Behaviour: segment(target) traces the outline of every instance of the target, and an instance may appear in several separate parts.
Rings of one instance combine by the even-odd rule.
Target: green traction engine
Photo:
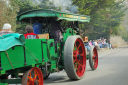
[[[0,51],[0,85],[16,84],[29,85],[43,85],[43,80],[49,78],[47,77],[51,74],[50,73],[58,72],[64,69],[66,72],[69,78],[73,80],[78,80],[83,78],[85,72],[86,66],[86,60],[89,59],[90,66],[92,70],[96,69],[98,65],[98,55],[97,51],[95,47],[91,47],[89,52],[85,51],[85,46],[81,37],[78,29],[76,29],[78,26],[78,22],[89,22],[90,18],[89,16],[60,12],[52,10],[40,9],[36,10],[33,10],[25,12],[17,16],[17,21],[26,22],[30,22],[30,23],[37,17],[44,20],[45,18],[45,22],[48,26],[46,27],[47,29],[43,32],[49,34],[49,38],[31,39],[26,39],[24,44],[22,45],[17,45],[13,46],[6,50],[2,51]],[[65,21],[61,24],[65,24],[65,33],[62,33],[63,37],[63,39],[58,43],[57,44],[57,54],[55,51],[55,44],[54,39],[50,39],[50,26],[47,21],[54,17],[57,17],[59,21],[60,20],[61,20]],[[22,41],[19,37],[19,41],[22,42]],[[7,77],[11,75],[11,78]],[[4,42],[7,43],[9,42]]]

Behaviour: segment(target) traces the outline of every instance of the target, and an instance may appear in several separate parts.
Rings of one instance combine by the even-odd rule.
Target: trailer
[[[33,22],[36,18],[41,19],[43,24],[45,24],[46,27],[43,34],[39,35],[40,39],[24,39],[23,35],[19,34],[11,34],[3,35],[1,39],[0,37],[0,42],[2,41],[3,43],[0,43],[1,45],[4,43],[3,50],[1,47],[0,52],[0,85],[16,84],[29,85],[43,85],[43,80],[49,78],[47,77],[51,74],[50,73],[58,72],[64,69],[66,72],[69,78],[73,80],[78,80],[83,78],[85,73],[86,65],[86,60],[89,59],[92,70],[96,69],[98,65],[98,54],[96,48],[94,47],[90,49],[89,54],[86,53],[85,47],[83,41],[83,40],[80,35],[80,31],[78,25],[79,22],[89,22],[90,18],[89,16],[76,14],[61,12],[52,10],[44,9],[37,9],[35,10],[31,10],[23,13],[17,16],[17,21],[22,22],[33,24]],[[65,33],[62,33],[63,37],[63,39],[58,42],[57,45],[57,52],[55,52],[55,43],[54,39],[51,38],[50,31],[50,22],[49,24],[50,19],[55,17],[59,20],[63,20],[62,24],[65,29]],[[12,79],[8,79],[9,75],[11,75]],[[9,44],[8,46],[8,44],[11,39],[11,45]],[[13,42],[12,38],[13,39],[15,40]],[[5,40],[10,39],[7,41]],[[19,44],[16,43],[18,42]]]

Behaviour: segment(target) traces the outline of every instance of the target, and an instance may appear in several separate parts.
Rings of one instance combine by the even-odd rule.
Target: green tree
[[[18,6],[15,2],[15,0],[0,0],[0,30],[1,30],[5,22],[6,23],[10,23],[12,26],[12,30],[15,31],[16,27],[16,20],[17,12],[19,11]]]
[[[26,11],[34,9],[38,9],[39,7],[36,5],[30,0],[15,0],[15,4],[16,2],[19,7],[20,11],[17,13],[20,14]]]
[[[100,37],[103,37],[108,38],[110,34],[119,34],[118,31],[119,28],[118,28],[121,23],[122,19],[123,15],[124,17],[124,13],[126,10],[127,9],[123,9],[123,2],[125,1],[118,1],[118,2],[115,0],[82,0],[76,1],[78,0],[73,0],[73,4],[77,5],[78,7],[79,13],[82,14],[86,15],[90,15],[91,19],[90,22],[85,24],[81,26],[81,28],[83,31],[84,32],[84,36],[87,35],[89,36],[89,39],[96,39]]]

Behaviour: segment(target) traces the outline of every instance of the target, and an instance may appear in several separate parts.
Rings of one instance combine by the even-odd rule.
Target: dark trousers
[[[59,41],[59,32],[61,31],[57,30],[51,30],[51,38],[54,39],[55,45],[55,51],[57,54],[57,44]]]

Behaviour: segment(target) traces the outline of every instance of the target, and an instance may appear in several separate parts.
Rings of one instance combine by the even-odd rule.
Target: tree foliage
[[[13,26],[12,27],[13,32],[16,28],[16,20],[17,12],[19,11],[18,6],[15,2],[15,0],[0,0],[0,29],[1,31],[4,24],[5,23],[9,23]]]
[[[65,2],[61,5],[56,5],[59,4],[58,1],[59,0],[8,0],[9,2],[7,5],[7,0],[1,0],[0,3],[0,15],[3,17],[0,17],[0,28],[2,28],[3,24],[8,22],[12,24],[13,28],[15,28],[16,24],[16,17],[17,13],[19,14],[26,11],[34,9],[39,9],[41,8],[46,9],[63,10],[71,11],[70,8],[70,7],[74,7],[73,6],[77,8],[78,5],[78,10],[79,14],[85,15],[89,15],[91,19],[89,23],[80,23],[80,28],[82,31],[83,36],[89,36],[89,39],[96,39],[100,37],[110,38],[108,37],[111,35],[121,35],[127,37],[127,29],[125,33],[124,32],[125,28],[121,26],[122,21],[125,15],[126,7],[124,4],[126,4],[126,0],[65,0]],[[19,30],[22,29],[23,31],[23,25],[25,28],[25,22],[22,26],[22,24],[17,24],[17,32],[21,31]],[[59,2],[63,2],[63,0],[60,0]],[[67,6],[70,4],[71,4],[71,6]]]
[[[17,0],[14,2],[18,4],[16,5],[18,5],[20,10],[19,10],[18,14],[20,14],[24,12],[29,10],[41,8],[33,2],[31,1],[33,0]]]
[[[100,37],[110,38],[109,37],[109,35],[113,34],[114,35],[118,35],[119,33],[118,28],[119,30],[119,24],[120,26],[122,19],[123,21],[124,13],[127,10],[124,7],[124,2],[123,0],[119,1],[113,0],[82,0],[76,1],[78,0],[73,0],[74,2],[72,3],[77,5],[79,9],[78,9],[80,14],[90,15],[91,18],[90,23],[84,24],[82,28],[82,29],[84,33],[84,35],[82,36],[88,35],[90,39],[96,39]]]

